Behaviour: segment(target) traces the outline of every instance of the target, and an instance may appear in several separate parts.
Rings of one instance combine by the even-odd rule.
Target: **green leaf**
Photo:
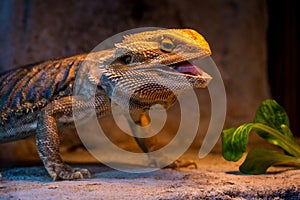
[[[265,133],[265,139],[269,142],[280,147],[286,152],[290,155],[292,155],[296,157],[300,157],[300,147],[293,138],[291,138],[288,136],[271,127],[268,126],[260,123],[255,123],[254,125],[253,123],[253,128],[256,132],[260,131],[264,131]]]
[[[256,113],[254,123],[249,123],[242,125],[237,128],[231,128],[222,131],[222,152],[224,159],[232,161],[238,161],[246,150],[246,146],[248,142],[248,137],[251,130],[255,130],[258,134],[269,142],[282,148],[288,155],[283,154],[278,152],[259,148],[254,149],[249,152],[244,162],[240,167],[241,172],[249,174],[260,174],[265,173],[268,168],[273,165],[281,165],[300,166],[300,147],[295,140],[289,126],[289,120],[287,115],[283,108],[276,103],[276,101],[268,99],[262,102]]]
[[[276,145],[280,147],[284,150],[286,154],[297,156],[300,156],[300,149],[294,138],[292,133],[289,127],[289,120],[287,115],[285,111],[275,100],[268,99],[263,101],[257,110],[256,115],[254,121],[255,124],[253,128],[258,134],[260,136],[265,139],[270,143]],[[259,124],[266,125],[263,127]]]
[[[282,130],[284,135],[285,135],[290,138],[294,140],[294,137],[290,129],[287,125],[283,124],[282,123],[281,128]]]
[[[266,125],[275,129],[293,139],[293,135],[290,133],[292,132],[287,133],[285,128],[284,130],[282,126],[289,128],[289,120],[287,115],[285,111],[275,100],[268,99],[264,101],[263,101],[259,107],[257,111],[254,119],[254,123],[260,123]],[[266,139],[272,143],[272,137],[265,132],[260,130],[256,132],[262,137]]]
[[[269,150],[261,148],[253,148],[248,154],[243,164],[239,168],[242,173],[249,174],[261,174],[265,173],[268,168],[273,165],[287,165],[300,167],[300,158],[298,158],[282,154],[276,151]]]
[[[223,156],[226,160],[233,161],[238,161],[246,150],[246,147],[248,143],[248,137],[253,125],[252,123],[248,123],[240,126],[237,128],[233,128],[227,129],[222,131],[222,152]]]

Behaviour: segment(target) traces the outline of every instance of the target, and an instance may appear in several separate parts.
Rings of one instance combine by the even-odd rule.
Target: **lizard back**
[[[72,88],[76,72],[78,67],[78,63],[81,59],[78,57],[72,57],[60,60],[47,61],[29,65],[8,71],[0,74],[0,80],[1,84],[0,91],[0,110],[2,114],[2,118],[6,114],[15,112],[20,114],[35,110],[45,106],[47,102],[64,96],[68,96],[72,95]]]

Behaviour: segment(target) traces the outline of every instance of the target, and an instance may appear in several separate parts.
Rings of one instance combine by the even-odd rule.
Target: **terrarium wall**
[[[268,14],[266,1],[260,0],[245,1],[235,0],[220,0],[206,1],[192,0],[186,1],[164,0],[143,0],[127,1],[123,0],[83,1],[63,1],[59,3],[55,1],[8,1],[0,1],[0,18],[1,24],[0,29],[0,66],[1,72],[18,66],[49,59],[64,57],[90,51],[104,39],[125,30],[141,27],[188,28],[192,28],[203,34],[209,43],[213,53],[212,57],[219,68],[225,85],[227,97],[227,114],[225,127],[232,126],[251,121],[260,102],[270,96],[267,73],[267,40]],[[6,144],[0,149],[8,149],[0,156],[10,160],[37,157],[34,138],[20,142]],[[208,126],[210,115],[210,101],[207,89],[197,91],[201,108],[201,119],[199,131],[194,143],[195,148],[199,146]],[[117,138],[116,142],[131,148],[132,140],[128,141],[124,134],[120,137],[117,130],[110,128],[107,134]],[[62,142],[69,144],[69,139],[73,138],[72,134],[68,134]],[[176,109],[170,109],[171,117],[176,115]],[[177,127],[170,122],[170,132]],[[109,124],[111,119],[105,119],[103,124]]]
[[[268,64],[269,80],[272,96],[275,99],[282,105],[283,105],[289,116],[291,129],[295,135],[300,136],[300,126],[299,122],[300,116],[300,81],[299,77],[300,73],[300,63],[299,50],[300,42],[299,38],[300,34],[300,14],[298,11],[297,2],[296,0],[286,1],[283,0],[274,2],[276,1],[269,0],[268,3],[269,18],[268,33]]]

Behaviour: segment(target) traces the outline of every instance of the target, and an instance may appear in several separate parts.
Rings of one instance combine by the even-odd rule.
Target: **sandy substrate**
[[[148,173],[136,174],[117,171],[100,164],[90,164],[83,166],[89,169],[93,174],[92,178],[74,181],[60,181],[52,182],[44,168],[42,166],[7,168],[1,169],[3,177],[0,187],[0,199],[296,199],[300,199],[300,170],[291,168],[275,167],[270,168],[267,174],[261,175],[247,175],[241,174],[238,170],[239,163],[226,162],[219,153],[213,153],[203,159],[197,159],[196,153],[189,153],[183,156],[183,159],[189,159],[193,158],[197,161],[198,169],[177,169],[179,170],[165,169]]]

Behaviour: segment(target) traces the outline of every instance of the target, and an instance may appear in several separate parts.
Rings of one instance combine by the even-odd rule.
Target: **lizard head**
[[[144,91],[155,90],[157,95],[164,96],[158,91],[171,91],[174,93],[190,88],[202,88],[206,87],[212,78],[197,66],[191,63],[190,61],[208,56],[212,53],[204,37],[194,30],[190,29],[168,29],[164,30],[159,30],[149,31],[127,35],[123,38],[122,42],[115,44],[116,49],[109,61],[101,79],[101,84],[106,90],[111,92],[117,90],[120,94],[125,92],[137,94],[139,99],[142,99],[142,95],[148,93]]]
[[[209,55],[212,54],[208,44],[204,38],[204,37],[194,30],[190,29],[168,29],[166,30],[162,30],[150,31],[139,33],[129,35],[125,36],[122,42],[115,45],[117,48],[116,56],[121,56],[121,57],[125,63],[131,66],[136,66],[137,64],[150,63],[160,63],[164,65],[170,65],[184,61]]]

